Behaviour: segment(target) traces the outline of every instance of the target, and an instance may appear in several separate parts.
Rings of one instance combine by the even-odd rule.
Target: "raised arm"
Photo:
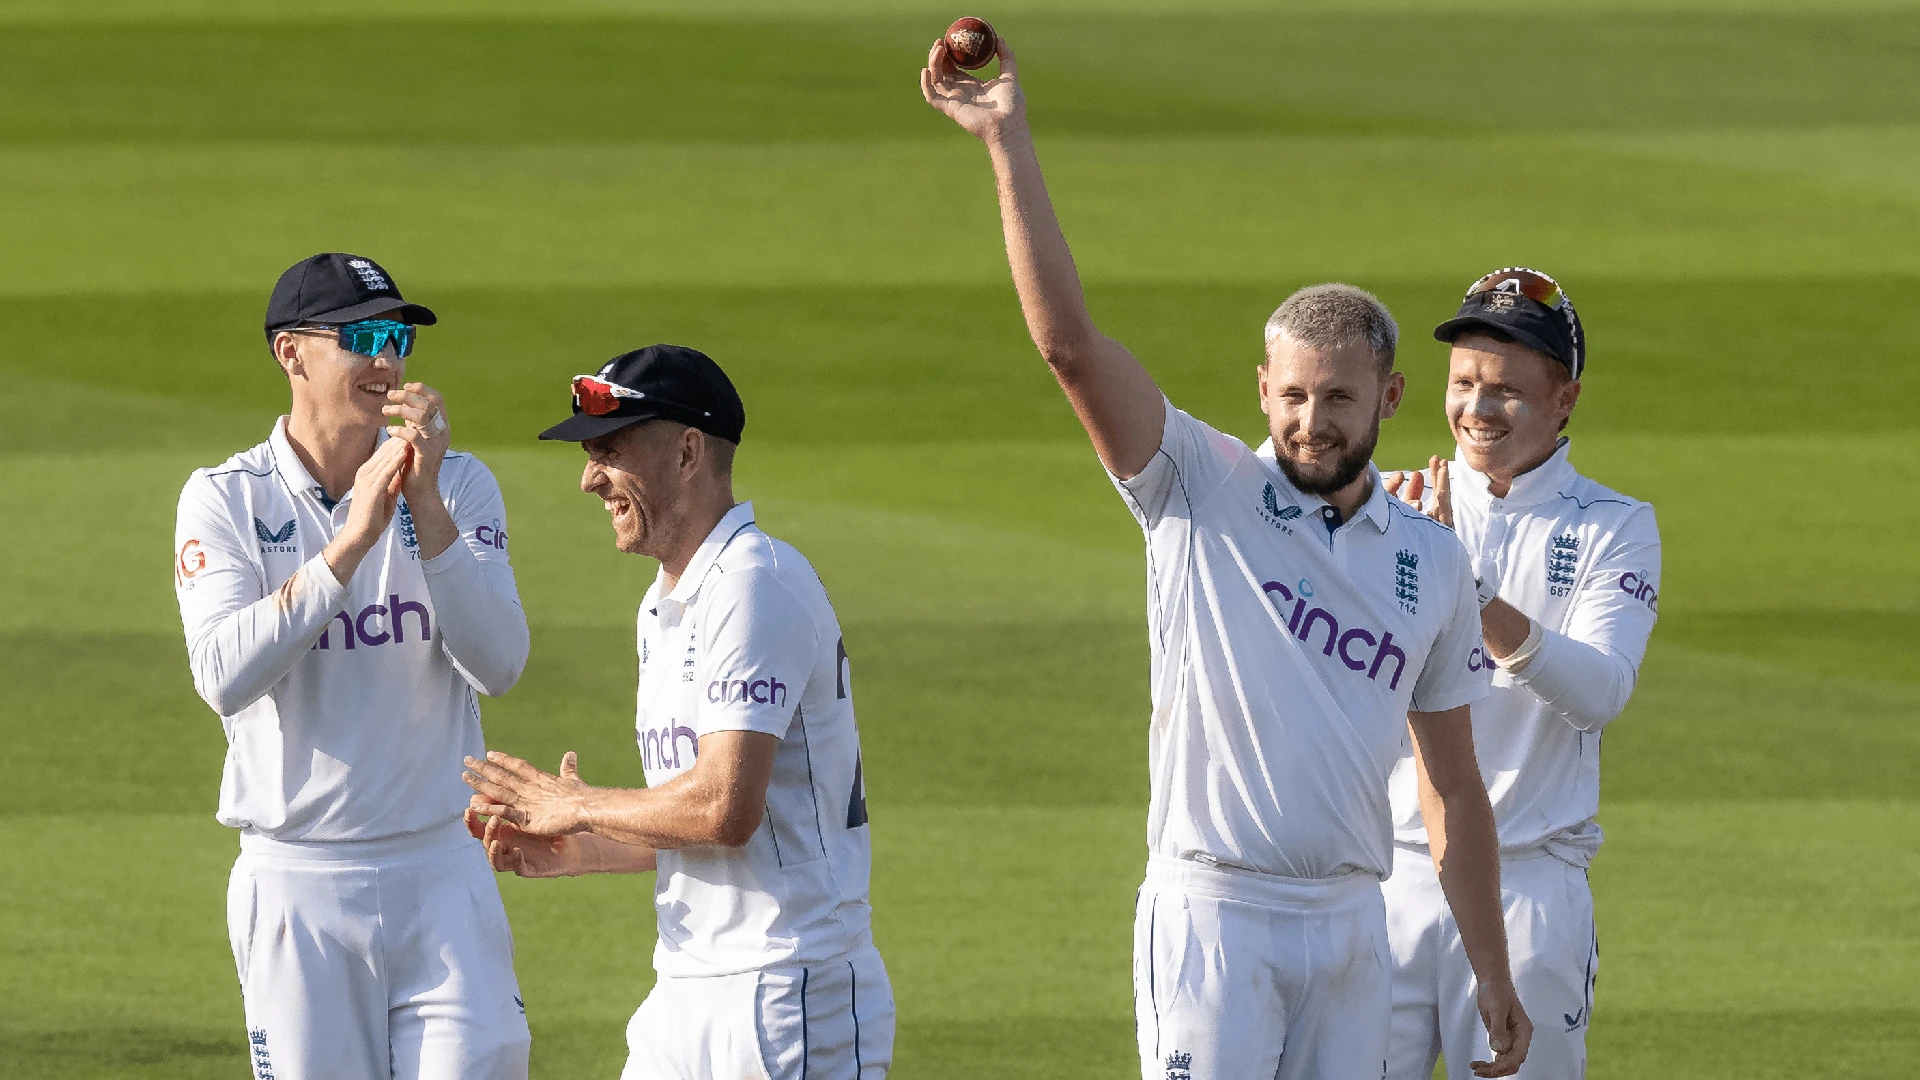
[[[1526,1058],[1532,1030],[1512,980],[1502,905],[1498,844],[1493,814],[1474,751],[1469,705],[1441,712],[1409,714],[1420,804],[1438,877],[1478,985],[1478,1005],[1496,1060],[1470,1063],[1476,1076],[1491,1077],[1513,1075]]]
[[[987,145],[996,175],[1000,211],[1012,275],[1032,339],[1056,377],[1108,471],[1124,480],[1139,474],[1160,447],[1165,417],[1162,393],[1138,360],[1122,345],[1098,331],[1087,308],[1077,270],[1050,201],[1031,136],[1012,50],[1003,37],[998,44],[1000,75],[985,83],[954,65],[944,40],[935,44],[920,77],[924,99]]]

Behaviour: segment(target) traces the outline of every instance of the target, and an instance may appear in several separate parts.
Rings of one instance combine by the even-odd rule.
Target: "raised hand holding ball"
[[[993,27],[983,19],[964,17],[955,21],[947,30],[944,38],[950,55],[956,65],[963,70],[975,70],[985,67],[996,55],[998,39]]]

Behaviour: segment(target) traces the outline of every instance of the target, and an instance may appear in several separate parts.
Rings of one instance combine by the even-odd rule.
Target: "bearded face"
[[[1363,341],[1332,349],[1303,345],[1281,334],[1268,347],[1268,360],[1259,373],[1263,411],[1267,414],[1277,461],[1288,479],[1300,491],[1324,498],[1351,486],[1365,473],[1378,441],[1381,420],[1396,411],[1404,384],[1401,375],[1382,371],[1383,365]]]

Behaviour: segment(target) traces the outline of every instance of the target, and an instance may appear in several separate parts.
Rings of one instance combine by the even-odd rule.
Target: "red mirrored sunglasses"
[[[711,412],[662,397],[631,389],[598,376],[585,374],[575,376],[572,381],[572,390],[575,406],[578,412],[597,417],[611,415],[619,411],[621,399],[645,401],[677,411],[702,417],[711,417]]]
[[[598,376],[582,374],[574,377],[571,385],[576,411],[591,416],[607,416],[619,410],[621,398],[645,400],[645,394],[606,380]]]

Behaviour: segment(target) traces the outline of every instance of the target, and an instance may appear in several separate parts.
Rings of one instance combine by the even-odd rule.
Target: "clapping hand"
[[[400,388],[388,391],[389,403],[381,409],[386,416],[401,419],[404,423],[388,428],[391,434],[412,448],[411,460],[403,476],[403,490],[412,505],[419,505],[429,499],[439,500],[438,473],[450,443],[450,429],[446,418],[444,400],[438,392],[420,382],[409,382]]]
[[[465,813],[465,822],[471,835],[481,841],[491,867],[498,872],[510,872],[522,877],[541,878],[572,876],[583,871],[579,839],[566,836],[541,836],[525,833],[498,816],[485,817],[470,807]]]
[[[523,760],[499,751],[489,751],[484,759],[466,757],[462,780],[476,792],[470,804],[473,811],[494,817],[502,817],[521,832],[544,836],[558,836],[587,830],[583,799],[591,789],[579,777],[575,752],[564,753],[559,774],[548,774]]]
[[[1450,528],[1454,525],[1451,504],[1449,462],[1437,455],[1430,459],[1429,467],[1434,477],[1432,484],[1428,485],[1423,471],[1402,472],[1397,471],[1383,475],[1386,492]]]

